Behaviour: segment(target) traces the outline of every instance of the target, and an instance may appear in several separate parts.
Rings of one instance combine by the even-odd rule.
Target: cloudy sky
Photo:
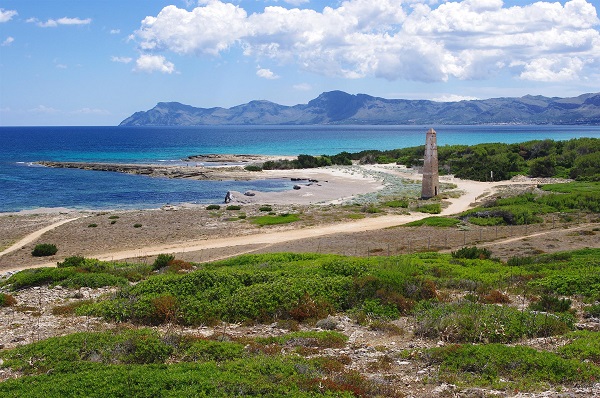
[[[151,109],[158,101],[176,101],[200,107],[231,107],[257,98],[290,105],[307,102],[325,91],[340,90],[389,98],[426,99],[442,101],[510,96],[539,95],[564,97],[600,91],[600,0],[543,1],[517,0],[175,0],[111,0],[93,1],[71,0],[0,0],[0,125],[115,125],[135,111]]]

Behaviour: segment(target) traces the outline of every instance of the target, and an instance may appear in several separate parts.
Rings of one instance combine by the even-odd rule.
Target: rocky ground
[[[402,317],[383,330],[379,330],[359,325],[355,320],[343,315],[336,315],[318,325],[342,332],[350,338],[344,348],[327,348],[313,355],[351,358],[346,368],[352,369],[390,388],[400,396],[411,397],[557,397],[600,397],[600,383],[593,386],[579,387],[568,387],[536,393],[525,393],[500,391],[478,388],[462,388],[440,381],[437,376],[438,368],[410,354],[424,348],[443,346],[446,342],[419,338],[414,335],[415,318]],[[69,304],[83,300],[94,299],[112,292],[113,288],[93,289],[87,288],[69,289],[58,287],[38,287],[22,290],[13,294],[17,301],[16,306],[0,308],[0,348],[9,349],[21,344],[27,344],[54,336],[59,336],[82,331],[95,331],[136,327],[135,325],[109,323],[97,318],[62,315]],[[189,328],[176,325],[165,325],[158,327],[162,332],[205,337],[220,335],[233,339],[245,337],[268,337],[290,333],[284,324],[272,324],[246,326],[238,324],[227,324]],[[550,351],[564,343],[563,338],[539,338],[518,343]],[[21,376],[18,372],[0,368],[0,381]],[[580,328],[600,330],[600,318],[580,324]],[[319,329],[313,324],[301,324],[300,329]],[[512,297],[514,303],[524,303],[517,297]],[[457,292],[446,292],[453,295]]]

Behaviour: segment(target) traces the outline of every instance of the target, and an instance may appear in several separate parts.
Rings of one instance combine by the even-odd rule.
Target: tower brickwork
[[[421,198],[425,199],[434,197],[439,194],[439,183],[438,158],[436,132],[432,127],[426,134],[426,140],[423,171],[422,188]]]

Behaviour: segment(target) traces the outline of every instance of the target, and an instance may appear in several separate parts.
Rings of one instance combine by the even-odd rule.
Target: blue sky
[[[340,1],[310,0],[109,0],[93,1],[71,0],[0,0],[0,125],[115,125],[134,112],[151,108],[159,101],[176,101],[199,107],[231,107],[257,98],[290,105],[307,102],[325,91],[340,90],[389,98],[452,100],[531,95],[567,97],[600,90],[600,3],[596,0],[545,1],[511,0],[474,0],[452,1],[420,0],[352,0]]]

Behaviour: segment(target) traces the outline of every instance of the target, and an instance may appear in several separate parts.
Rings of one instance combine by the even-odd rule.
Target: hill
[[[448,124],[452,125],[469,124],[559,124],[572,125],[576,124],[593,125],[600,124],[600,93],[583,94],[577,97],[567,98],[536,96],[529,95],[518,98],[495,98],[483,100],[466,100],[455,102],[439,102],[424,100],[388,99],[361,94],[354,95],[339,91],[324,92],[306,104],[286,106],[267,101],[255,101],[229,108],[198,108],[176,102],[160,102],[152,109],[135,113],[121,122],[119,126],[183,126],[206,125],[273,125],[362,124],[401,124],[405,125],[418,124]]]

